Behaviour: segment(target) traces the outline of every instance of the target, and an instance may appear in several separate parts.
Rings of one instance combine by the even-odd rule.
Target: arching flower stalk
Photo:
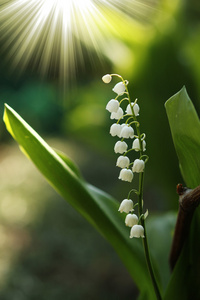
[[[144,151],[146,150],[145,134],[140,134],[140,125],[137,119],[139,115],[140,108],[137,102],[137,98],[134,102],[131,101],[128,89],[128,81],[123,79],[120,75],[114,74],[107,74],[102,77],[102,80],[106,83],[110,83],[113,76],[117,76],[121,81],[116,84],[112,90],[118,95],[116,97],[108,101],[106,108],[110,114],[110,118],[116,120],[110,127],[110,134],[119,138],[114,145],[114,152],[121,154],[117,159],[116,166],[121,168],[118,178],[123,181],[132,182],[135,173],[139,173],[140,179],[140,185],[138,191],[135,191],[138,197],[138,214],[137,221],[131,227],[130,234],[130,238],[137,237],[145,238],[143,204],[142,196],[143,190],[143,176],[146,163],[148,159],[148,155],[144,155]],[[123,200],[118,211],[127,213],[129,217],[127,218],[131,219],[130,211],[126,203],[125,209],[121,209],[129,199],[130,193],[129,194],[128,199]],[[134,152],[136,156],[135,160],[131,162],[130,155]],[[131,144],[129,148],[128,141]]]
[[[145,225],[145,220],[148,215],[148,209],[144,214],[143,207],[143,190],[144,174],[146,163],[148,160],[148,156],[144,153],[146,150],[146,143],[145,139],[146,135],[144,133],[140,134],[140,125],[138,119],[140,108],[138,104],[138,98],[132,103],[128,89],[128,81],[123,79],[119,74],[107,74],[102,77],[103,83],[110,83],[114,76],[121,80],[117,83],[112,90],[118,95],[109,101],[106,108],[110,113],[110,118],[116,121],[110,126],[110,134],[114,137],[118,138],[114,146],[114,152],[121,154],[117,159],[116,166],[121,168],[118,178],[123,181],[132,182],[135,173],[139,173],[139,185],[138,190],[132,189],[128,194],[127,198],[122,201],[119,207],[119,213],[127,213],[125,220],[125,225],[130,227],[130,238],[142,238],[147,263],[157,298],[157,299],[161,299],[161,297],[155,277],[150,258]],[[130,199],[131,193],[135,193],[137,197],[137,202],[134,204],[132,199]],[[132,213],[136,207],[138,211],[137,215]],[[132,154],[134,154],[134,160],[131,160]]]

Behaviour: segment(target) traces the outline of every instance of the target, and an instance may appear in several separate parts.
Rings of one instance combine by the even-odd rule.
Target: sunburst
[[[139,18],[146,16],[152,7],[148,4],[150,0],[137,1],[123,0],[125,1],[112,0],[108,1],[104,0],[100,1],[96,0],[14,0],[10,1],[6,1],[1,5],[0,12],[0,40],[2,50],[11,64],[13,68],[18,70],[18,72],[22,72],[29,67],[36,68],[42,74],[46,76],[50,70],[57,70],[57,74],[59,78],[65,81],[74,75],[77,67],[77,60],[84,60],[82,49],[83,45],[88,49],[93,49],[100,58],[107,42],[110,38],[122,34],[128,35],[127,22],[134,19]]]

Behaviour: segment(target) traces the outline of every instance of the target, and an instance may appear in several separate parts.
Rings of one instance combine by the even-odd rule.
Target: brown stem
[[[183,247],[186,237],[187,237],[194,212],[200,202],[200,186],[199,186],[192,190],[183,187],[182,184],[178,184],[177,188],[177,192],[179,195],[179,208],[175,230],[171,249],[169,262],[170,262],[171,269],[173,270],[174,267],[177,261]]]

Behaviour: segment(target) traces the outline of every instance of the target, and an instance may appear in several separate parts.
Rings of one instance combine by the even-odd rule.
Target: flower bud
[[[116,136],[120,137],[121,130],[121,126],[122,125],[115,123],[111,125],[110,129],[110,133],[112,136]]]
[[[133,201],[130,199],[124,199],[121,203],[119,209],[117,210],[121,212],[120,213],[124,212],[126,213],[130,213],[128,212],[133,211]]]
[[[130,163],[130,161],[128,157],[126,156],[119,156],[117,160],[116,166],[120,167],[121,168],[128,168],[128,167]]]
[[[114,112],[115,113],[118,111],[119,107],[119,102],[117,100],[113,99],[112,99],[107,103],[106,107],[106,111],[107,110],[112,113]]]
[[[145,164],[143,160],[141,159],[135,159],[134,163],[133,164],[132,171],[138,173],[143,172],[144,170]]]
[[[117,94],[119,95],[124,94],[124,93],[126,89],[126,88],[123,82],[120,82],[116,84],[112,90]]]
[[[133,178],[133,172],[129,169],[123,168],[120,172],[120,173],[118,178],[124,181],[131,182]]]
[[[132,127],[127,125],[125,125],[122,129],[120,135],[120,137],[125,138],[133,138],[134,136],[134,131]]]
[[[144,238],[145,237],[144,234],[144,229],[142,225],[134,225],[131,229],[130,234],[130,238],[137,237],[135,238],[140,238],[140,237]]]
[[[125,219],[125,222],[126,226],[131,227],[132,227],[138,223],[138,218],[136,214],[128,214]]]
[[[117,141],[114,147],[114,152],[117,153],[123,154],[123,153],[127,151],[128,145],[123,141]]]
[[[122,118],[124,113],[121,107],[119,107],[117,111],[118,112],[112,112],[110,118],[113,119],[117,119],[118,120]]]
[[[107,74],[102,77],[102,81],[107,84],[111,82],[112,78],[113,77],[109,74]]]
[[[144,215],[144,220],[148,217],[149,211],[148,213],[148,209],[147,209]]]

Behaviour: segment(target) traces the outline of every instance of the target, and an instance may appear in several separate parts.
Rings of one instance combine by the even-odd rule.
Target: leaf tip
[[[185,84],[180,91],[177,93],[183,94],[181,93],[187,94],[188,97],[188,95],[187,90]]]
[[[173,102],[173,98],[174,100],[178,95],[179,97],[185,94],[188,98],[189,97],[187,91],[186,86],[185,88],[185,84],[181,89],[167,100],[164,105],[167,110],[168,103],[169,104],[172,100]]]
[[[6,125],[6,121],[7,117],[6,118],[7,114],[6,113],[7,105],[8,104],[4,103],[4,107],[3,120]]]
[[[4,107],[3,120],[6,125],[7,114],[7,110],[11,107],[6,103],[4,103]]]
[[[5,123],[5,119],[4,121],[6,111],[7,105],[8,104],[4,103],[4,107],[3,120]]]
[[[11,108],[7,103],[4,103],[4,107],[3,120],[4,122],[8,132],[14,137],[14,135],[10,122],[9,117],[7,111],[12,109]]]
[[[4,111],[10,108],[12,108],[6,103],[4,103]]]

